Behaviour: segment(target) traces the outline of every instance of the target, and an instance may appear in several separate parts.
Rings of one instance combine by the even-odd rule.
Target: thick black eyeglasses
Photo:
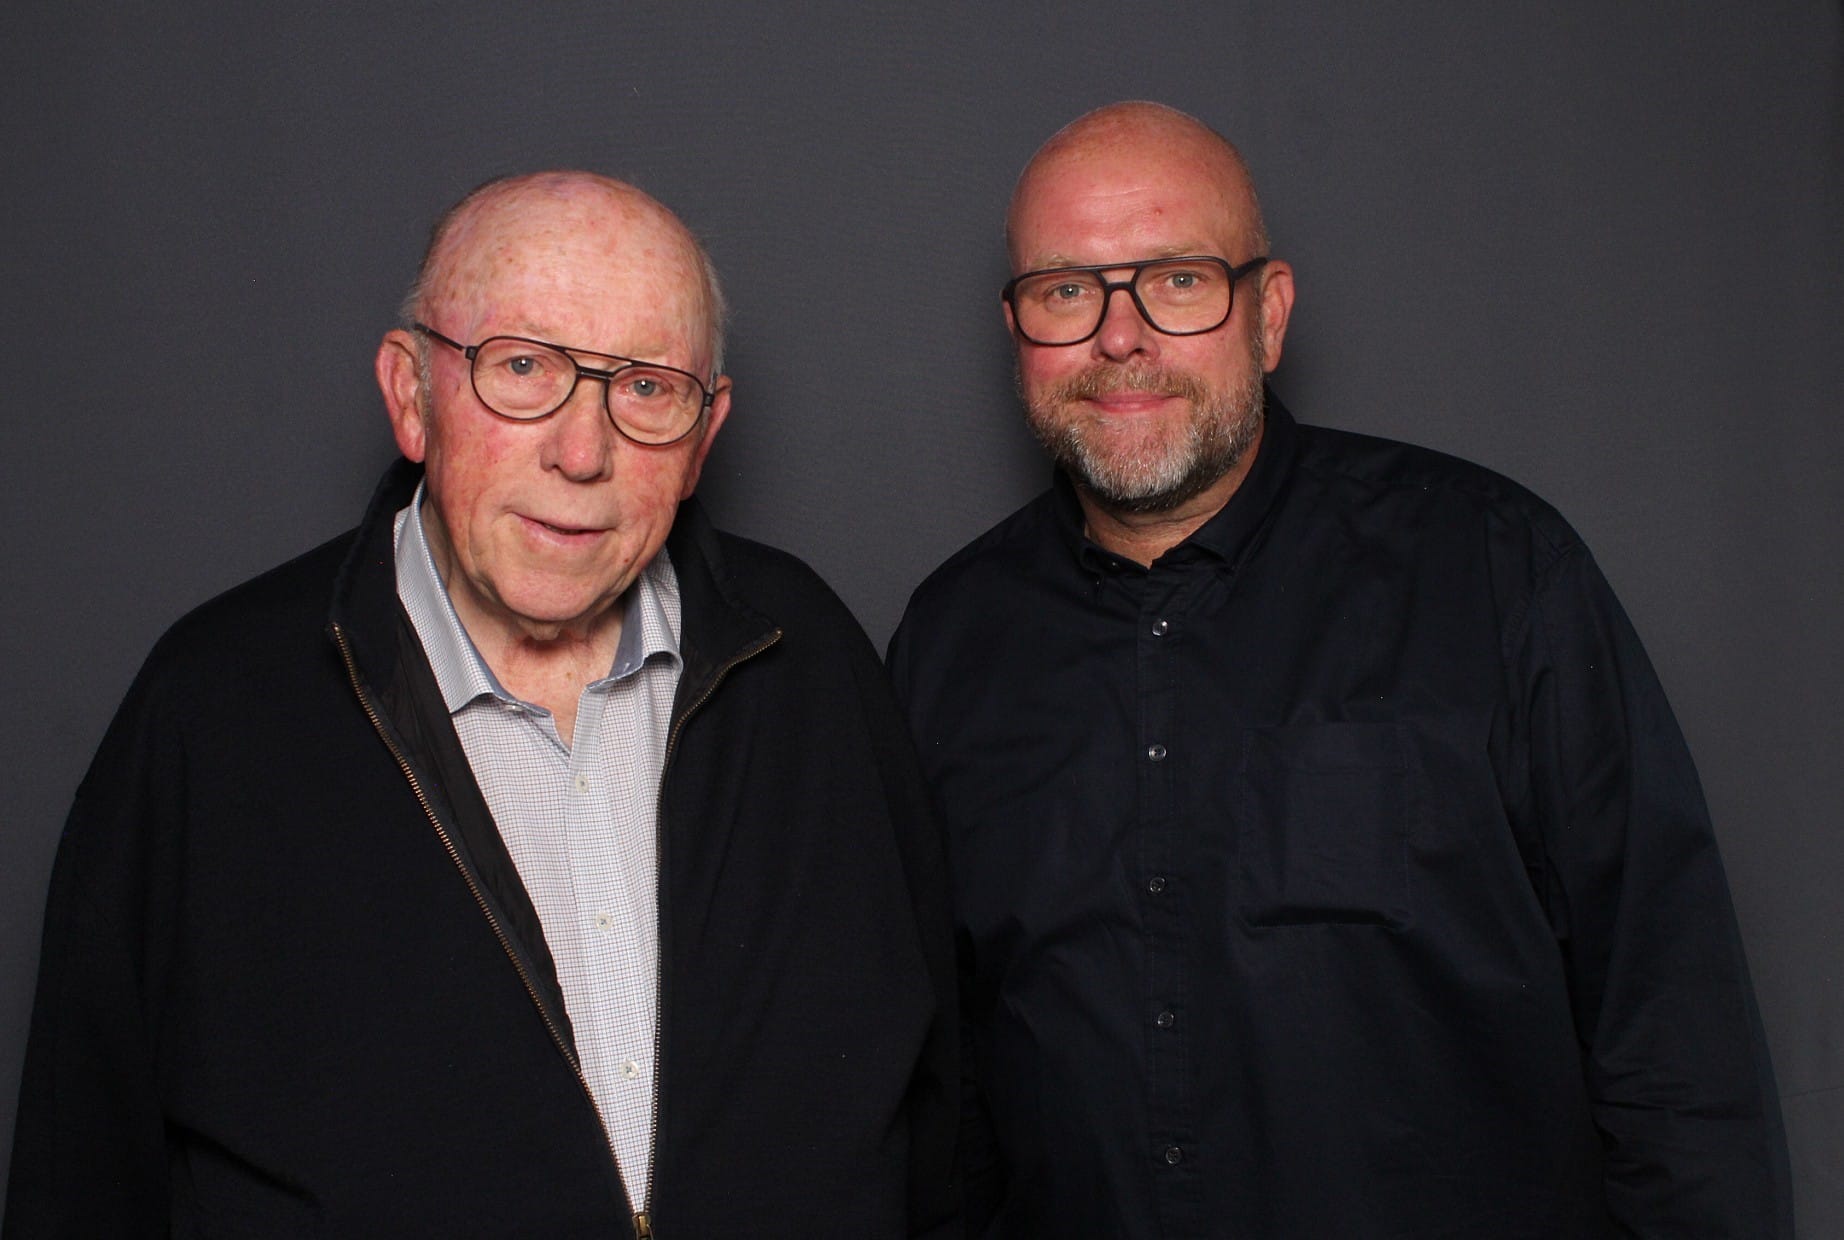
[[[1223,325],[1231,314],[1235,283],[1270,260],[1264,255],[1233,267],[1224,259],[1210,255],[1194,255],[1134,262],[1048,268],[1021,274],[1005,285],[1002,296],[1011,309],[1016,330],[1025,341],[1042,346],[1072,345],[1090,340],[1100,329],[1113,293],[1126,290],[1141,317],[1160,333],[1178,336],[1208,333]],[[1109,281],[1103,273],[1123,269],[1132,272],[1127,280]]]
[[[516,336],[493,336],[475,345],[464,345],[417,321],[412,329],[458,351],[469,361],[473,392],[490,411],[512,420],[533,421],[547,417],[568,402],[583,377],[605,384],[605,407],[615,428],[631,441],[652,447],[677,443],[695,429],[714,396],[694,374],[675,368]],[[583,365],[576,357],[578,353],[620,364],[606,369]]]

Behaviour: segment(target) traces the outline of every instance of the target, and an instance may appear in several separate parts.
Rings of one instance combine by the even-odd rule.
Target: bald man
[[[969,1049],[968,1196],[974,1229],[1009,1237],[1520,1238],[1788,1236],[1785,1158],[1774,1091],[1721,865],[1688,753],[1638,640],[1579,538],[1550,507],[1501,476],[1418,448],[1296,424],[1263,385],[1280,360],[1295,293],[1291,268],[1271,253],[1254,189],[1238,152],[1191,116],[1134,102],[1085,115],[1048,141],[1020,176],[1007,220],[1013,278],[1002,295],[1028,421],[1060,469],[1054,487],[951,559],[916,591],[889,658],[947,823]]]
[[[901,721],[866,638],[836,596],[791,556],[714,531],[691,495],[733,397],[720,363],[722,300],[707,256],[672,213],[631,186],[582,173],[548,173],[489,183],[440,220],[398,329],[385,334],[375,367],[402,460],[388,472],[358,529],[202,607],[166,634],[136,681],[79,793],[54,870],[6,1212],[7,1237],[251,1236],[892,1237],[957,1232],[950,1171],[957,1095],[950,942],[939,851]]]

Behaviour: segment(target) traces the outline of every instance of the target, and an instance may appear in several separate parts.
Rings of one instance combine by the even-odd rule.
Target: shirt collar
[[[395,559],[398,593],[428,659],[447,709],[452,714],[485,695],[510,703],[520,701],[499,682],[460,621],[430,552],[422,521],[425,486],[420,482],[410,504],[396,514]],[[632,675],[657,653],[679,662],[678,584],[666,551],[663,547],[622,597],[623,629],[609,674],[596,684]]]
[[[1186,539],[1161,557],[1161,562],[1181,562],[1203,554],[1233,565],[1243,559],[1290,474],[1296,449],[1297,425],[1271,389],[1264,388],[1264,428],[1250,471],[1224,506]],[[1089,570],[1126,562],[1092,542],[1085,534],[1085,519],[1073,485],[1060,469],[1055,480],[1055,506],[1066,541],[1081,564]]]

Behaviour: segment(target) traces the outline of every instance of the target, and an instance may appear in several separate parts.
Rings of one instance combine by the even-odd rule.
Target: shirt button
[[[574,780],[574,788],[580,793],[589,791],[589,781],[587,776],[583,774],[578,774]]]
[[[1155,1019],[1156,1025],[1162,1029],[1169,1029],[1175,1022],[1175,1013],[1169,1010],[1165,1010],[1158,1013]]]
[[[1167,881],[1163,876],[1152,876],[1147,883],[1147,891],[1156,895],[1161,893],[1166,889]]]
[[[641,1069],[635,1061],[630,1060],[623,1063],[620,1068],[621,1076],[628,1081],[638,1079],[641,1074]]]
[[[1163,1153],[1164,1161],[1169,1165],[1175,1166],[1182,1162],[1184,1155],[1182,1150],[1178,1145],[1167,1146]]]
[[[1158,619],[1151,624],[1151,634],[1156,637],[1161,637],[1166,635],[1169,631],[1169,623],[1164,619]]]
[[[1168,751],[1163,744],[1155,743],[1147,747],[1146,755],[1151,762],[1159,762],[1165,759]]]
[[[607,931],[614,929],[614,919],[609,912],[596,912],[593,919],[595,927],[600,930]]]

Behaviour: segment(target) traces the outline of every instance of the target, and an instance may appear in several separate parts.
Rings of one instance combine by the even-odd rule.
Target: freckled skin
[[[1101,110],[1079,120],[1047,142],[1021,176],[1007,221],[1013,274],[1047,267],[1136,261],[1164,255],[1211,254],[1238,264],[1258,254],[1253,193],[1239,161],[1217,137],[1189,117],[1154,106],[1127,104]],[[1044,347],[1017,340],[1019,385],[1027,405],[1040,406],[1033,416],[1079,424],[1095,452],[1123,459],[1162,452],[1183,438],[1192,402],[1155,393],[1125,392],[1047,403],[1045,397],[1090,368],[1163,368],[1195,378],[1217,394],[1244,390],[1277,365],[1292,300],[1291,269],[1276,259],[1237,285],[1230,319],[1214,332],[1193,336],[1164,336],[1145,323],[1124,293],[1112,296],[1100,332],[1079,346]],[[1171,512],[1145,514],[1120,511],[1078,487],[1092,535],[1103,545],[1147,563],[1193,531],[1227,502],[1258,451],[1258,438],[1237,464],[1206,489]]]
[[[377,368],[399,449],[426,466],[426,528],[433,557],[468,633],[507,688],[552,709],[566,738],[581,685],[605,673],[620,635],[620,596],[663,545],[681,499],[690,495],[729,406],[729,381],[721,380],[704,423],[685,440],[663,448],[638,445],[622,437],[605,414],[602,384],[583,380],[565,407],[540,422],[516,422],[491,413],[474,395],[465,358],[439,344],[431,351],[430,390],[422,390],[413,335],[395,330],[381,344]],[[432,327],[467,345],[497,334],[519,335],[709,375],[710,330],[696,250],[682,225],[659,205],[631,188],[583,174],[550,174],[489,192],[451,230],[438,255],[422,313]]]

